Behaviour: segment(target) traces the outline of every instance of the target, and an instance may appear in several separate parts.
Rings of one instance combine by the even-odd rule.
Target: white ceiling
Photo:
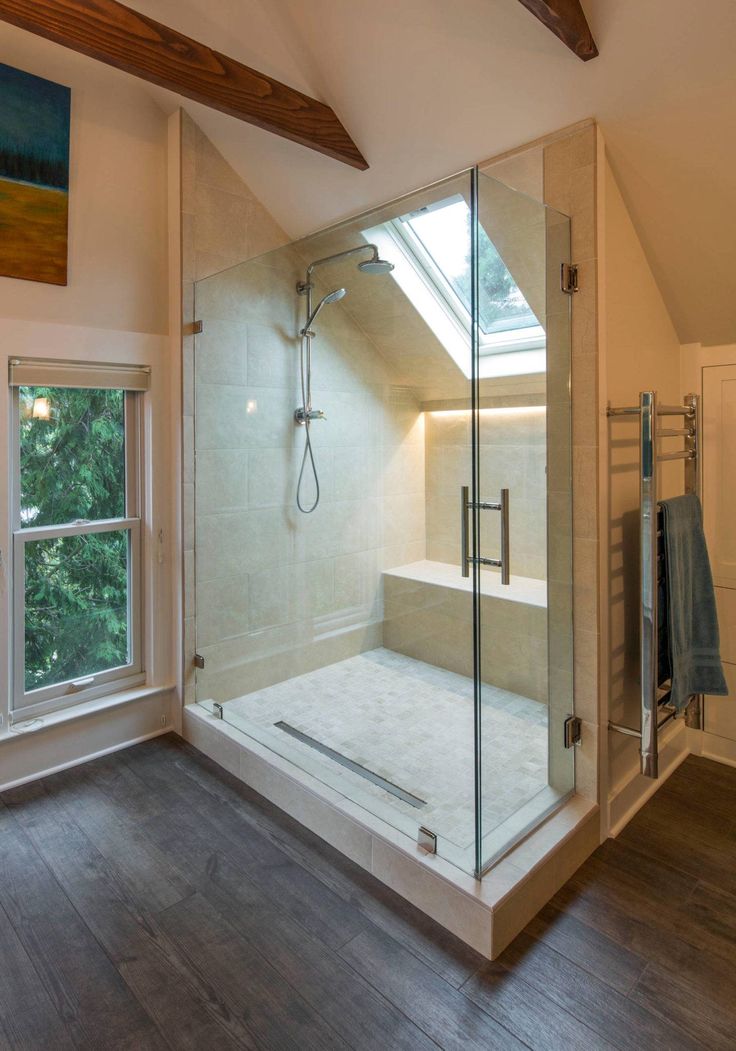
[[[613,167],[682,342],[736,343],[736,0],[582,0],[601,55],[583,64],[516,0],[238,0],[128,0],[145,13],[331,104],[368,160],[371,168],[363,173],[203,107],[184,102],[190,112],[289,234],[297,237],[581,119],[594,115],[603,129]],[[168,95],[150,87],[165,106]]]

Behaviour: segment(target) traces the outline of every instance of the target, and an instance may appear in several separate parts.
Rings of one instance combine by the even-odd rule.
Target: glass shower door
[[[196,602],[196,700],[239,732],[362,810],[468,872],[479,874],[570,791],[573,754],[562,747],[564,718],[572,711],[569,344],[569,298],[559,290],[559,265],[569,259],[569,220],[490,178],[469,171],[197,282],[193,450]],[[308,402],[314,409],[307,447],[304,417]]]
[[[559,804],[574,787],[574,750],[564,747],[564,722],[572,712],[572,547],[570,381],[570,296],[561,289],[561,267],[570,264],[569,218],[477,171],[473,179],[472,217],[473,265],[473,551],[475,646],[476,849],[475,868],[479,875]]]
[[[241,733],[414,842],[436,845],[436,853],[468,873],[475,870],[473,580],[460,574],[459,486],[471,484],[471,457],[470,172],[466,172],[197,282],[194,296],[198,321],[194,410],[197,701]],[[308,457],[302,411],[311,374],[313,419]]]

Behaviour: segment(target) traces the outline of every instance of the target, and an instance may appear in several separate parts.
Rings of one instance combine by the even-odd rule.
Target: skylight
[[[378,245],[381,254],[396,264],[392,275],[428,325],[465,374],[470,375],[471,289],[470,244],[470,212],[463,195],[457,194],[366,231],[364,236]],[[481,376],[499,376],[543,371],[545,367],[545,333],[518,285],[485,230],[479,227],[480,336]]]

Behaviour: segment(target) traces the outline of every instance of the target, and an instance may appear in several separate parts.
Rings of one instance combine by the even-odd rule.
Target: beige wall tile
[[[574,691],[576,707],[584,717],[597,721],[599,640],[598,631],[598,538],[599,534],[598,461],[598,425],[599,419],[597,357],[598,353],[596,227],[597,132],[594,126],[549,145],[544,151],[545,201],[571,218],[571,260],[578,265],[580,291],[572,297],[571,335],[572,339],[571,389],[572,393],[573,549],[574,581],[573,588],[575,669]],[[550,468],[554,472],[553,487],[564,493],[567,486],[561,455],[557,460],[550,449]],[[550,432],[550,447],[569,448],[566,424],[562,420]],[[553,577],[565,577],[554,566],[564,566],[569,540],[556,547],[552,570]],[[553,654],[565,655],[565,632],[554,637]],[[566,604],[565,583],[562,579],[554,592],[555,600]],[[558,667],[554,673],[559,679],[560,697],[565,698],[564,670]],[[586,771],[582,780],[587,791],[598,782]],[[559,375],[560,393],[563,397],[564,368]],[[594,749],[590,759],[596,770],[597,760]]]
[[[238,196],[249,201],[256,202],[251,192],[247,186],[205,135],[198,127],[194,124],[194,145],[193,156],[197,186],[203,185]],[[191,146],[187,151],[188,163],[191,163]]]
[[[596,540],[598,534],[598,514],[597,491],[598,451],[596,446],[575,445],[573,449],[573,491],[579,495],[575,502],[574,523],[575,536]]]
[[[512,573],[544,580],[546,573],[547,526],[546,521],[546,421],[544,408],[535,407],[525,412],[518,409],[489,411],[481,414],[480,431],[479,467],[483,500],[497,500],[502,487],[509,488],[512,556]],[[459,490],[461,486],[469,484],[471,477],[471,454],[469,420],[464,414],[428,414],[426,453],[427,549],[429,559],[460,564]],[[484,553],[494,558],[500,543],[500,524],[498,515],[490,512],[482,520]]]

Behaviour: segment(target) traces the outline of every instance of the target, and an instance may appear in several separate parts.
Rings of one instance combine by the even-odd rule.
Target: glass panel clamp
[[[571,714],[564,720],[564,746],[569,749],[582,742],[582,723],[580,718]]]

